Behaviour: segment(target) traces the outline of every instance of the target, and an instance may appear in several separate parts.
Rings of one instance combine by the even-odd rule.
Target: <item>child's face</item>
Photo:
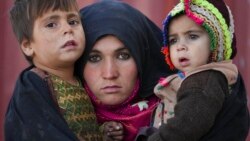
[[[176,17],[176,18],[172,20],[169,26],[169,38],[170,54],[171,60],[173,64],[178,70],[185,71],[189,71],[201,65],[207,64],[209,60],[210,52],[210,41],[208,33],[202,27],[198,25],[193,21],[185,15],[181,15],[180,17]]]
[[[33,63],[38,67],[53,68],[51,69],[57,68],[73,66],[75,61],[80,57],[84,49],[85,43],[85,37],[78,12],[78,11],[74,10],[66,12],[67,11],[56,10],[54,11],[50,10],[41,16],[36,19],[34,23],[32,40],[29,42],[26,40],[23,41],[21,45],[24,52],[27,56],[31,56],[33,59]]]

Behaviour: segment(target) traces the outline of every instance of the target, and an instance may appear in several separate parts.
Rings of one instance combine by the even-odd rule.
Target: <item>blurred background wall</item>
[[[10,26],[8,15],[9,10],[14,0],[1,0],[0,9],[0,44],[1,42],[0,51],[0,141],[4,141],[3,134],[3,120],[5,112],[15,84],[15,82],[21,70],[28,66],[19,48],[19,46],[13,34],[12,30]],[[235,21],[237,42],[238,53],[234,61],[237,65],[240,71],[244,78],[245,83],[248,93],[248,98],[250,101],[250,73],[249,75],[250,69],[250,11],[250,0],[238,0],[240,1],[232,0],[225,0],[230,7],[234,16]],[[177,0],[119,0],[125,2],[131,5],[136,8],[142,12],[155,22],[161,28],[161,23],[170,9],[179,1]],[[83,7],[93,3],[100,0],[77,0],[80,6]],[[248,141],[250,141],[250,137],[248,137]],[[248,106],[250,107],[249,101]]]

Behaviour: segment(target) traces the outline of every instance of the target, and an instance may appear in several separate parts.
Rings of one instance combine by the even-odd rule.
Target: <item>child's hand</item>
[[[104,141],[121,141],[123,138],[124,137],[123,132],[123,128],[122,124],[117,122],[111,121],[107,122],[106,122],[102,125],[103,127]]]

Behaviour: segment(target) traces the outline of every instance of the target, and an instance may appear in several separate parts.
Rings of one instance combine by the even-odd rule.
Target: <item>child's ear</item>
[[[31,56],[29,57],[33,56],[34,50],[33,52],[33,47],[31,45],[30,41],[29,41],[26,39],[24,39],[21,43],[21,48],[23,52],[26,56]]]

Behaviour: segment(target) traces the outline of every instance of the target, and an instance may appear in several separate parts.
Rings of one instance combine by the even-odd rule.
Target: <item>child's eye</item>
[[[79,20],[73,19],[74,20],[70,20],[68,23],[71,25],[77,25],[81,22]]]
[[[54,28],[58,25],[56,23],[52,22],[50,24],[49,22],[46,26],[46,27],[50,28]]]
[[[192,34],[188,36],[190,37],[189,38],[193,40],[198,39],[200,37],[198,35]]]
[[[169,45],[172,45],[176,43],[177,41],[177,39],[175,38],[170,38],[169,41]]]
[[[131,57],[130,53],[126,52],[120,52],[118,55],[118,59],[123,60],[127,60]]]
[[[89,55],[88,60],[89,62],[94,63],[95,63],[101,60],[101,56],[100,56],[97,54],[92,54],[94,55]]]

